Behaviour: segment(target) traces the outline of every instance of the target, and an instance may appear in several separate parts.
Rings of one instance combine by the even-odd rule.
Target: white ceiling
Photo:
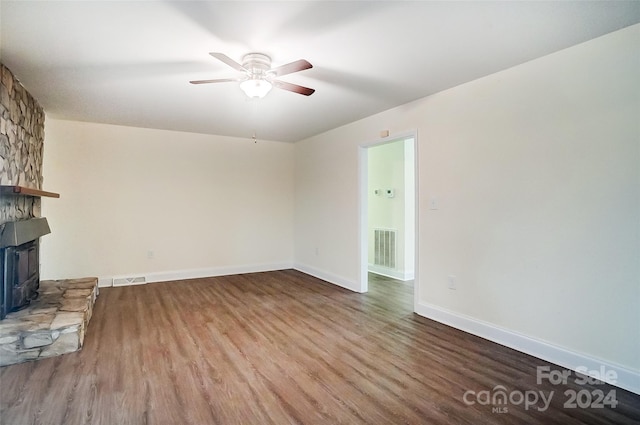
[[[255,130],[259,139],[294,142],[327,130],[640,22],[640,1],[594,1],[433,2],[421,1],[290,2],[148,1],[0,1],[1,59],[41,104],[50,117],[65,119],[243,137],[250,138]],[[190,85],[188,80],[235,77],[238,72],[208,55],[211,51],[222,52],[239,62],[244,53],[256,51],[271,55],[274,67],[304,58],[315,67],[280,79],[317,89],[310,97],[275,89],[262,100],[248,101],[236,83]]]

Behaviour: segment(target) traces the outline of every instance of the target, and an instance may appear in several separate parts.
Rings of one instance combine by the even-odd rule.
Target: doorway
[[[417,188],[417,138],[416,131],[398,136],[388,137],[372,142],[361,144],[359,148],[360,170],[360,280],[360,292],[367,292],[369,288],[369,274],[405,281],[414,280],[414,305],[416,300],[417,286],[417,204],[416,200]]]

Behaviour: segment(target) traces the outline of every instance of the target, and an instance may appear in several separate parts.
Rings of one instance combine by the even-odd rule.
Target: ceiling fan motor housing
[[[259,53],[250,53],[243,56],[242,65],[245,69],[249,71],[250,77],[252,79],[261,79],[266,77],[268,72],[271,68],[271,58],[265,54]]]

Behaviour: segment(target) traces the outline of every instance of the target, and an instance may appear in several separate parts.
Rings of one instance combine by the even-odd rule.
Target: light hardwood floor
[[[367,424],[619,424],[640,422],[640,396],[607,385],[579,386],[571,380],[567,385],[536,384],[536,368],[548,363],[412,314],[412,285],[372,275],[369,294],[352,293],[294,270],[101,289],[82,351],[50,359],[0,368],[0,424],[27,424]],[[524,404],[490,405],[464,403],[465,391],[491,391],[500,384],[510,393],[543,392],[547,398],[553,392],[550,406],[542,412],[542,401],[526,410]],[[565,408],[565,391],[616,391],[617,408]],[[492,412],[493,407],[507,408],[507,413]]]

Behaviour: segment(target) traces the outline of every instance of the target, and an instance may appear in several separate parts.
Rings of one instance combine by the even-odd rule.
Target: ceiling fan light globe
[[[272,88],[272,84],[266,80],[258,79],[250,79],[240,83],[240,87],[248,97],[253,98],[263,98]]]

